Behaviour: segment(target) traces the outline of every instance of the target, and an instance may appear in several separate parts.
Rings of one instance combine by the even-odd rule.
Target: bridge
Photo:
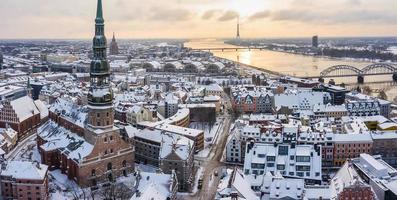
[[[322,71],[319,76],[301,77],[302,78],[318,78],[320,82],[324,82],[324,78],[328,78],[349,77],[353,77],[353,76],[357,77],[357,82],[361,84],[364,83],[364,77],[366,76],[385,75],[392,75],[393,81],[397,81],[397,67],[394,66],[389,64],[383,63],[375,63],[377,64],[372,64],[367,66],[362,69],[357,68],[353,66],[347,65],[338,65],[330,67]]]
[[[260,47],[221,47],[217,48],[196,48],[191,50],[194,51],[209,51],[207,52],[216,51],[231,51],[248,50],[248,51],[255,50],[263,50],[266,48]]]

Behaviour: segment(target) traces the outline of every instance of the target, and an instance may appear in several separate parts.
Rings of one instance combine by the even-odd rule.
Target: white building
[[[148,200],[152,199],[159,200],[175,200],[177,192],[178,186],[178,181],[175,173],[169,174],[159,174],[155,173],[143,172],[138,171],[135,177],[136,181],[135,183],[136,191],[133,195],[130,200]]]
[[[242,160],[243,156],[242,157],[243,152],[242,148],[241,143],[240,133],[236,132],[233,132],[228,138],[226,145],[226,161],[229,162],[233,162],[240,163],[244,160]]]
[[[286,177],[291,177],[305,179],[307,183],[321,183],[321,146],[318,146],[316,150],[313,145],[280,145],[253,143],[248,143],[246,149],[244,168],[244,174],[251,174],[260,175],[269,172],[273,174],[278,173]]]
[[[328,103],[330,101],[330,97],[329,93],[321,92],[315,92],[308,90],[291,90],[281,94],[275,94],[274,99],[275,109],[278,110],[282,107],[287,107],[292,110],[294,111],[299,110],[312,110],[314,106],[315,105],[319,105]]]
[[[372,187],[378,199],[397,199],[397,170],[389,165],[384,161],[382,160],[380,156],[373,156],[366,154],[361,154],[360,157],[352,159],[352,162],[356,169],[358,173],[364,181]]]

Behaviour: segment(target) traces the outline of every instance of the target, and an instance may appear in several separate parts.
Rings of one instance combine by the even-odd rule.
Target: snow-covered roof
[[[39,100],[35,100],[34,102],[38,109],[40,113],[40,118],[43,119],[47,117],[48,117],[49,113],[48,107],[47,106],[43,101]]]
[[[334,134],[334,141],[337,143],[370,143],[374,142],[372,140],[371,134],[367,133],[362,133],[364,134]]]
[[[58,113],[63,117],[68,120],[83,128],[84,128],[88,113],[88,109],[85,107],[79,106],[70,101],[63,98],[58,98],[55,102],[55,103],[50,106],[49,111],[53,112],[54,113]]]
[[[40,113],[33,100],[33,99],[28,96],[25,96],[14,100],[10,102],[11,105],[15,111],[19,120],[19,121],[23,121],[35,115]]]
[[[137,190],[139,191],[139,195],[136,193],[132,196],[130,200],[152,200],[150,199],[159,200],[167,200],[168,196],[169,198],[172,191],[170,191],[170,190],[172,182],[172,175],[168,174],[149,173],[147,172],[139,172],[140,179],[136,179],[139,180]]]
[[[41,180],[42,180],[46,177],[48,169],[48,166],[43,164],[36,163],[25,161],[10,161],[6,164],[6,168],[1,171],[1,175],[4,176],[9,176],[16,179]]]
[[[43,140],[47,141],[39,147],[46,151],[59,150],[69,158],[73,160],[78,163],[83,161],[93,150],[94,146],[86,141],[83,138],[59,125],[55,121],[49,120],[38,129],[38,133]]]
[[[238,196],[243,199],[255,200],[259,200],[259,198],[251,188],[251,183],[250,183],[248,178],[244,175],[242,171],[238,169],[235,169],[224,178],[221,183],[218,187],[217,194],[219,196],[229,196],[233,193],[237,192]],[[227,184],[231,182],[231,185]]]

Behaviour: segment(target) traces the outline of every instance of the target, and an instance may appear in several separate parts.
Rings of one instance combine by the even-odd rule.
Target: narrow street
[[[197,192],[196,194],[192,195],[188,195],[183,198],[186,200],[211,200],[215,198],[217,187],[219,183],[221,174],[220,171],[224,165],[221,161],[226,144],[232,122],[232,118],[230,114],[225,114],[225,117],[223,129],[215,145],[211,150],[207,159],[199,159],[201,160],[196,159],[196,161],[200,162],[200,166],[203,167],[203,178],[202,189]],[[230,107],[230,103],[227,98],[226,104],[226,108]],[[214,176],[215,171],[218,171],[218,176]]]
[[[37,137],[36,133],[32,133],[32,134],[25,138],[21,141],[19,141],[14,149],[12,150],[5,156],[6,160],[13,160],[17,154],[21,151],[22,148],[26,146],[27,142],[32,141],[30,140],[35,140],[36,135]]]

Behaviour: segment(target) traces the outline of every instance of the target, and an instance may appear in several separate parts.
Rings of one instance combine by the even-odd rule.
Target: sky
[[[235,38],[237,19],[240,18],[241,38],[307,37],[317,34],[321,37],[364,36],[397,36],[397,0],[103,0],[107,37],[111,36],[112,32],[116,32],[117,38],[212,38]],[[0,39],[87,39],[93,37],[96,0],[0,0]]]

